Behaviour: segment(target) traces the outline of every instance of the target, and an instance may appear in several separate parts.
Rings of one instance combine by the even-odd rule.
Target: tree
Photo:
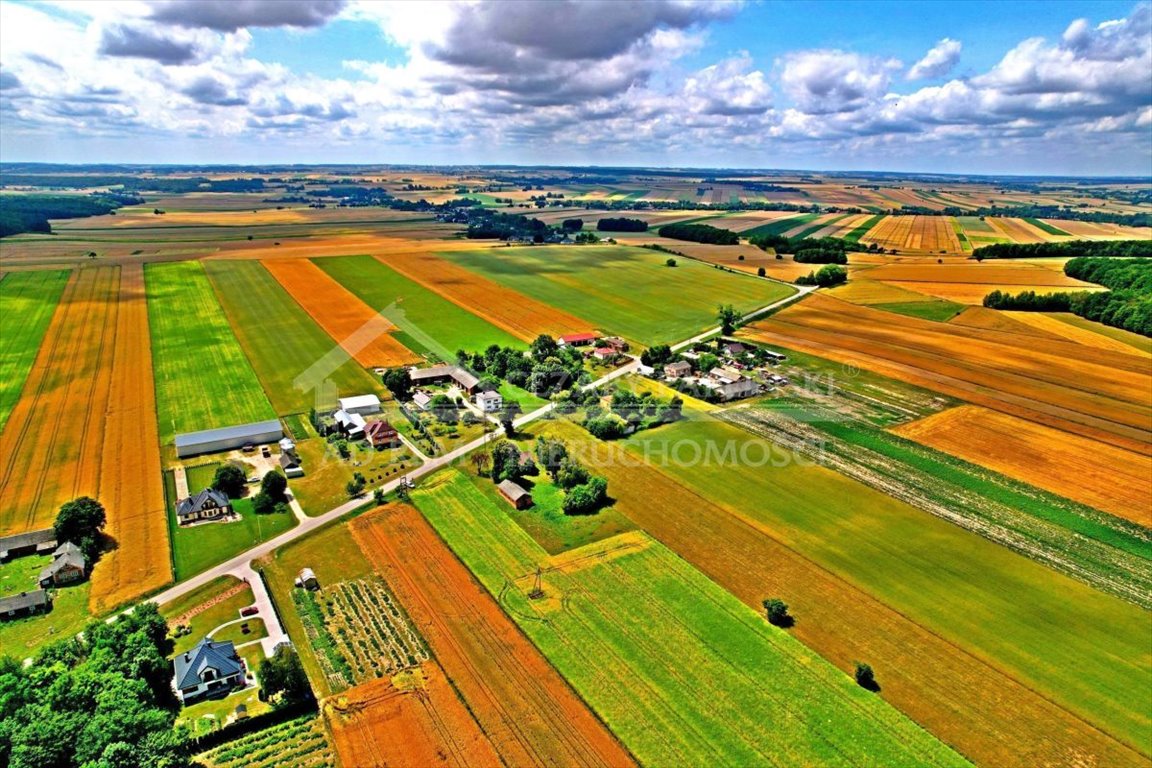
[[[477,386],[477,392],[497,391],[500,387],[500,379],[494,376],[486,374],[479,379]]]
[[[760,277],[765,277],[766,275],[766,269],[762,266],[760,267],[759,267],[757,271],[757,275]]]
[[[670,257],[666,259],[665,264],[668,267],[676,267],[677,263],[676,259]]]
[[[410,398],[413,387],[409,371],[406,367],[388,369],[382,376],[382,381],[385,386],[397,400],[406,400]]]
[[[515,434],[514,419],[523,413],[522,407],[518,401],[514,399],[508,399],[504,401],[500,416],[500,421],[506,435],[511,436]]]
[[[54,525],[55,536],[58,543],[70,542],[78,546],[90,563],[97,558],[102,548],[101,532],[106,525],[106,512],[101,503],[85,495],[66,503],[60,507]]]
[[[269,496],[273,501],[278,503],[287,501],[287,478],[280,472],[273,470],[264,475],[261,482],[261,492]]]
[[[356,498],[361,496],[367,484],[366,478],[359,472],[354,472],[353,479],[346,484],[346,493],[351,498]]]
[[[566,515],[582,515],[595,513],[607,500],[607,480],[599,476],[592,476],[587,483],[575,486],[566,492],[563,504],[563,510]]]
[[[260,515],[271,514],[275,513],[277,502],[267,494],[262,491],[255,494],[252,498],[252,507],[254,512]]]
[[[339,456],[343,459],[348,459],[351,454],[350,446],[346,439],[341,437],[341,438],[336,439],[334,444],[337,450]]]
[[[873,669],[868,663],[856,662],[855,667],[855,679],[858,685],[868,690],[874,691],[879,690],[879,685],[876,683]]]
[[[775,626],[782,627],[789,627],[793,625],[794,621],[793,617],[788,613],[788,606],[784,601],[778,598],[771,598],[763,601],[763,606],[765,610],[767,620]]]
[[[245,473],[238,465],[231,463],[226,463],[216,469],[211,487],[225,494],[232,499],[239,498],[242,494],[247,482]]]
[[[255,673],[260,687],[260,695],[263,700],[269,701],[279,696],[279,704],[288,704],[312,699],[312,692],[305,672],[296,652],[290,645],[282,644],[277,647],[272,657],[263,659]]]
[[[718,306],[717,315],[718,321],[721,327],[721,332],[726,335],[732,334],[741,320],[741,314],[730,304]]]
[[[548,472],[554,481],[564,462],[568,457],[568,452],[564,443],[560,440],[538,437],[536,444],[536,455],[538,463]]]
[[[385,504],[385,493],[383,489],[378,487],[373,490],[373,498],[374,502],[377,506],[381,506]]]
[[[555,339],[546,334],[541,334],[531,343],[530,350],[533,358],[537,360],[542,361],[549,357],[556,355],[558,349],[558,345]]]

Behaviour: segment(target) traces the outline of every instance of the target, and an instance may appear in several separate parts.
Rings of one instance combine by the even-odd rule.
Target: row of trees
[[[708,244],[731,245],[736,245],[739,241],[738,233],[704,224],[669,224],[659,228],[658,233],[661,237]]]
[[[606,218],[600,218],[597,223],[597,229],[601,231],[624,232],[644,232],[648,230],[648,224],[644,220],[633,218],[627,218],[623,217],[617,218],[608,217]]]
[[[840,265],[830,264],[823,267],[818,271],[811,272],[806,276],[802,276],[793,281],[798,285],[815,285],[821,287],[829,287],[847,282],[848,278],[848,272]]]
[[[1121,258],[1152,257],[1152,240],[1118,240],[1116,241],[1075,241],[1025,244],[1009,243],[994,244],[980,247],[973,252],[976,259],[1006,259],[1052,257],[1104,257]]]

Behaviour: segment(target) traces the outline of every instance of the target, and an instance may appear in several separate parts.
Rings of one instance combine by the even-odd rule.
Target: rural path
[[[177,499],[184,499],[190,496],[189,488],[188,484],[186,471],[183,465],[177,464],[174,468],[173,474]]]
[[[251,566],[251,559],[228,571],[229,574],[247,582],[251,588],[255,597],[254,604],[258,609],[257,616],[263,620],[267,633],[267,637],[259,639],[266,657],[271,657],[276,647],[284,642],[290,642],[287,634],[283,627],[275,610],[263,579]]]
[[[233,575],[248,579],[257,595],[263,593],[268,609],[261,605],[261,615],[268,622],[269,637],[264,640],[266,652],[287,638],[275,617],[262,580],[251,567],[252,561],[268,554],[350,513],[365,504],[365,499],[378,487],[386,493],[394,492],[405,478],[413,480],[433,473],[450,465],[491,440],[494,433],[486,434],[443,455],[427,459],[425,463],[399,478],[366,488],[365,496],[350,500],[318,516],[304,518],[297,526],[218,565],[153,596],[149,600],[160,605],[170,602],[222,576]],[[754,311],[744,316],[744,322],[798,300],[812,291],[815,287],[797,286],[797,293]],[[584,386],[583,390],[601,386],[636,371],[641,363],[634,356],[629,363]],[[555,404],[549,403],[514,420],[514,427],[520,427],[546,415],[554,410]],[[672,347],[675,351],[704,339],[720,331],[718,326]],[[276,624],[280,634],[275,639],[272,624]]]

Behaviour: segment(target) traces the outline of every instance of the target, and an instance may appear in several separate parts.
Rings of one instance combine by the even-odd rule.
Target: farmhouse
[[[206,696],[245,686],[245,669],[243,660],[238,656],[232,641],[216,642],[206,637],[192,649],[176,657],[174,661],[174,689],[182,704],[186,705]]]
[[[592,356],[598,360],[607,361],[614,359],[618,354],[616,350],[610,347],[599,347],[592,351]]]
[[[14,619],[46,612],[51,609],[51,598],[48,592],[42,588],[28,592],[23,592],[0,599],[0,620]]]
[[[629,347],[628,343],[620,337],[607,337],[601,340],[601,344],[606,347],[608,347],[620,353],[628,351]]]
[[[349,413],[343,410],[339,410],[334,413],[334,419],[341,434],[350,439],[360,439],[364,437],[367,423],[363,416],[358,413]]]
[[[418,385],[453,381],[469,394],[473,393],[479,382],[478,378],[460,366],[448,365],[439,365],[422,369],[414,368],[410,369],[410,377],[413,384]]]
[[[728,355],[733,357],[741,355],[748,351],[747,347],[739,342],[733,341],[728,342],[724,342],[720,345],[720,349]]]
[[[228,497],[223,493],[209,487],[190,497],[180,500],[177,504],[176,512],[178,523],[182,525],[204,521],[215,521],[232,514],[232,508]]]
[[[292,478],[304,476],[304,472],[299,455],[293,450],[282,450],[279,457],[279,463],[286,477]]]
[[[56,547],[56,541],[54,529],[48,528],[0,538],[0,564],[11,559],[33,554],[46,554],[53,551]]]
[[[510,502],[515,508],[520,510],[528,508],[534,504],[530,492],[511,480],[504,480],[497,487],[500,494]]]
[[[692,371],[691,365],[687,362],[683,361],[678,361],[664,365],[664,374],[666,379],[673,380],[683,378],[689,376]]]
[[[563,346],[583,346],[593,343],[599,336],[594,333],[577,333],[559,336],[558,345]]]
[[[66,542],[54,551],[54,559],[52,563],[40,572],[39,583],[41,587],[59,586],[80,581],[86,577],[86,559],[78,547],[71,542]]]
[[[480,407],[483,412],[488,413],[499,411],[503,406],[502,396],[498,392],[492,391],[487,391],[475,395],[475,404]]]
[[[374,448],[382,448],[399,446],[401,442],[398,431],[387,421],[380,420],[367,423],[365,430],[365,435]]]
[[[176,435],[175,440],[177,456],[182,458],[207,453],[219,452],[236,449],[248,445],[276,442],[283,437],[283,431],[279,420],[264,421]]]
[[[422,392],[416,392],[413,396],[413,403],[422,410],[428,410],[432,397],[429,393]]]
[[[339,406],[341,410],[347,413],[355,413],[363,415],[378,413],[381,411],[381,403],[378,397],[373,394],[367,394],[358,396],[342,398],[338,400]]]

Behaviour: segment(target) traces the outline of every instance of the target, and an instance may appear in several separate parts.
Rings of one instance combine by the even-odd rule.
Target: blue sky
[[[369,0],[0,0],[0,159],[8,161],[489,163],[611,164],[1148,176],[1152,170],[1152,10],[1148,2],[697,2],[693,0],[512,2],[373,2]]]

